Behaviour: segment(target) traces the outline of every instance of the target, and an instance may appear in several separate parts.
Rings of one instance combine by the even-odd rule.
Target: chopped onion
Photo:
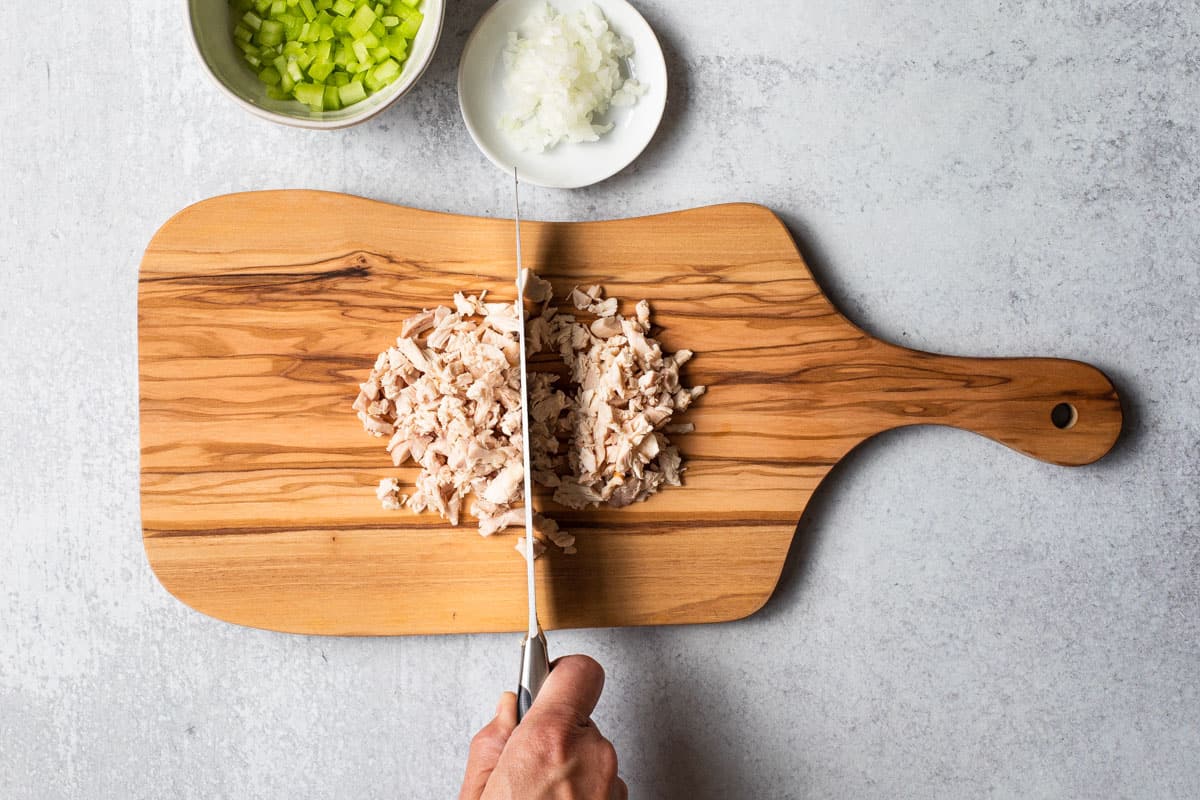
[[[622,77],[620,60],[634,54],[633,42],[613,31],[599,8],[593,4],[575,13],[559,14],[548,2],[532,14],[523,26],[526,36],[511,31],[503,56],[507,71],[504,82],[511,104],[511,109],[500,118],[500,125],[520,149],[540,152],[554,147],[561,142],[593,142],[613,127],[612,123],[598,124],[593,121],[595,115],[602,115],[612,106],[631,106],[647,89],[635,79]]]

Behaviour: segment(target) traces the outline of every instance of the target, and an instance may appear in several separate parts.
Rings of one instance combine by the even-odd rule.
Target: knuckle
[[[573,742],[574,736],[569,723],[560,718],[551,716],[544,718],[542,722],[532,734],[534,745],[547,761],[554,764],[565,764],[570,761],[573,750]]]
[[[489,724],[477,732],[471,741],[470,748],[472,751],[490,747],[499,741],[499,732],[493,724]]]
[[[618,769],[618,760],[616,750],[612,743],[605,739],[601,738],[596,749],[595,759],[597,767],[606,780],[610,781],[616,778]]]

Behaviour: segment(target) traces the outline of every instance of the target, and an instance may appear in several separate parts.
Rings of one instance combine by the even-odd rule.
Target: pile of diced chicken
[[[395,345],[379,355],[353,406],[369,434],[389,438],[387,449],[397,467],[414,460],[421,468],[411,495],[402,494],[397,478],[382,479],[376,494],[386,509],[432,510],[457,526],[466,502],[484,537],[523,522],[522,410],[520,406],[519,321],[515,303],[494,303],[458,293],[453,306],[422,311],[405,322]],[[647,498],[665,485],[680,485],[683,465],[667,434],[690,432],[692,424],[671,424],[674,413],[685,411],[705,387],[684,388],[678,370],[693,354],[685,349],[667,355],[650,335],[650,308],[643,299],[630,319],[618,314],[616,298],[604,299],[599,286],[571,291],[569,302],[593,320],[586,322],[551,305],[550,284],[531,275],[525,294],[541,311],[529,320],[526,333],[529,358],[545,351],[557,352],[566,368],[566,382],[552,372],[532,371],[529,376],[532,478],[540,485],[554,488],[553,501],[574,509],[597,505],[623,506]],[[576,539],[547,518],[534,515],[538,536],[571,553]],[[545,547],[534,541],[535,555]]]

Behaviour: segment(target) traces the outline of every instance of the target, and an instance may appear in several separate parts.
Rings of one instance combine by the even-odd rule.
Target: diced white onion
[[[590,5],[574,13],[560,14],[548,3],[533,13],[523,26],[525,37],[511,31],[503,57],[506,70],[504,85],[510,101],[510,110],[501,117],[499,125],[521,150],[541,152],[564,141],[573,143],[595,141],[612,128],[612,123],[598,124],[593,122],[594,116],[603,114],[612,106],[632,106],[647,89],[637,81],[622,76],[620,59],[632,56],[634,49],[632,41],[614,32],[598,7]]]

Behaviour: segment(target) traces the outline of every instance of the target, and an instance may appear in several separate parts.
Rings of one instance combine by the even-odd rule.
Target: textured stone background
[[[770,0],[741,5],[655,0],[638,4],[661,35],[673,80],[667,117],[654,143],[631,169],[587,191],[526,191],[527,216],[560,219],[619,217],[738,199],[766,203],[785,217],[841,308],[873,332],[916,347],[967,354],[1054,355],[1092,361],[1111,373],[1128,400],[1128,433],[1104,462],[1077,471],[1046,466],[964,432],[917,428],[869,442],[836,471],[805,517],[779,591],[763,613],[741,623],[707,627],[569,632],[553,636],[554,649],[594,653],[610,671],[598,723],[615,741],[635,798],[1200,797],[1200,269],[1197,3]],[[454,70],[465,38],[487,2],[453,2],[436,64],[409,99],[360,129],[325,134],[274,128],[239,111],[205,82],[186,42],[180,2],[49,3],[27,7],[0,31],[0,67],[9,97],[0,120],[0,789],[2,798],[447,798],[455,793],[468,740],[514,677],[517,638],[492,636],[372,640],[305,638],[237,628],[193,613],[167,595],[148,570],[139,540],[135,283],[140,252],[156,227],[180,207],[218,192],[308,186],[463,214],[508,215],[509,184],[472,146],[457,113]]]

